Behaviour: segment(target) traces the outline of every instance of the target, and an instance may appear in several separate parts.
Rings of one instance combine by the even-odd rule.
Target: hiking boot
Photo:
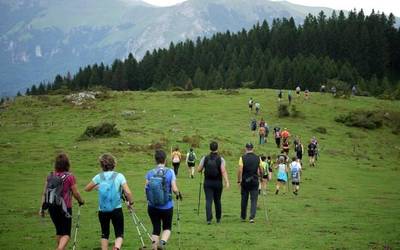
[[[241,222],[246,222],[246,219],[242,218],[241,217]]]
[[[277,195],[279,192],[279,190],[276,190],[275,194]]]
[[[195,178],[194,177],[194,175],[191,175],[191,179]]]
[[[211,225],[211,221],[207,221],[207,225]]]
[[[249,223],[250,222],[251,223],[255,223],[254,219],[250,219]]]

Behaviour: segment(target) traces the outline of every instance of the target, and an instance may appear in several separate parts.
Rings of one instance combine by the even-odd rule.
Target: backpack
[[[152,177],[148,180],[148,184],[146,190],[146,194],[149,205],[154,207],[157,206],[162,206],[168,203],[172,198],[171,193],[167,191],[166,183],[166,179],[165,175],[168,170],[166,169],[158,168],[160,169],[153,169],[154,173]]]
[[[179,163],[180,161],[179,155],[178,152],[174,152],[173,154],[172,161],[174,163]]]
[[[103,171],[100,175],[100,182],[98,186],[99,200],[99,205],[100,211],[105,212],[110,212],[112,211],[120,204],[121,200],[121,192],[119,188],[117,190],[115,187],[115,180],[118,173],[116,172],[113,173],[110,178],[106,179],[106,178]]]
[[[188,162],[193,163],[195,162],[195,156],[193,151],[191,151],[190,153],[189,151]]]
[[[275,138],[280,138],[281,136],[280,131],[278,130],[276,131],[275,132]]]
[[[252,130],[256,130],[257,126],[257,123],[254,119],[251,123],[251,128]]]
[[[260,127],[259,131],[259,135],[261,136],[265,136],[266,132],[266,129],[264,127]]]
[[[221,176],[220,170],[221,162],[221,158],[218,156],[207,156],[204,161],[204,167],[205,171],[204,172],[205,178],[210,179],[218,179],[219,176]]]
[[[64,173],[64,174],[60,176],[53,173],[50,173],[50,174],[47,179],[47,184],[45,196],[45,207],[47,208],[51,206],[60,206],[64,212],[66,217],[69,218],[71,217],[67,210],[66,204],[62,194],[65,181],[70,174],[68,173]]]
[[[295,151],[299,153],[302,153],[302,148],[300,143],[297,143],[295,147]]]
[[[297,166],[296,167],[292,167],[291,169],[291,173],[292,179],[298,179],[299,177],[299,170]]]

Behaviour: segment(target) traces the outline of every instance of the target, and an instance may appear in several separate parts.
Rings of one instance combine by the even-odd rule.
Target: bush
[[[185,89],[179,86],[174,86],[168,89],[170,91],[185,91]]]
[[[239,90],[233,89],[228,89],[222,90],[223,89],[216,91],[216,94],[225,95],[239,95]]]
[[[296,105],[292,105],[291,108],[291,112],[290,114],[291,116],[296,118],[297,117],[302,117],[302,113],[298,110],[297,109]]]
[[[349,114],[345,115],[341,115],[335,118],[335,121],[338,122],[343,123],[347,126],[358,127],[369,129],[375,129],[381,127],[383,124],[383,118],[376,113],[371,111],[359,111],[355,112],[350,112]]]
[[[200,146],[201,137],[199,135],[187,136],[185,135],[182,140],[183,142],[187,143],[192,147],[197,148],[201,147]]]
[[[280,104],[278,107],[278,117],[286,117],[290,116],[289,110],[288,109],[288,105],[284,104]]]
[[[318,127],[314,129],[314,131],[322,134],[326,134],[327,133],[327,129],[324,127]]]
[[[88,126],[83,134],[82,133],[81,139],[95,138],[99,138],[116,137],[120,135],[120,131],[116,128],[116,124],[114,123],[110,123],[106,122],[95,126]]]
[[[157,88],[153,87],[148,87],[150,88],[146,89],[146,92],[156,92],[159,90]]]

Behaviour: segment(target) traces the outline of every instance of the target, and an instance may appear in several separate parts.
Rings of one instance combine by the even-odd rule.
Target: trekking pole
[[[144,243],[143,236],[142,238],[141,232],[138,225],[137,221],[134,215],[134,213],[132,209],[129,210],[129,211],[132,217],[132,218],[137,230],[141,243],[142,246],[141,249],[146,249],[146,247]]]
[[[135,212],[133,212],[133,214],[140,225],[143,229],[144,231],[147,235],[152,242],[153,240],[150,234],[147,229],[144,225],[143,223],[139,218]]]
[[[197,213],[199,217],[200,202],[201,198],[201,194],[202,178],[202,173],[204,172],[201,172],[200,177],[199,188],[198,203],[198,207],[197,211],[198,209]]]
[[[287,193],[289,193],[289,172],[287,172]]]
[[[180,205],[179,199],[177,199],[177,220],[178,232],[177,230],[178,238],[178,245],[179,243],[178,247],[179,245],[178,249],[180,250],[181,248],[181,235],[180,220],[180,208],[179,203]]]
[[[80,213],[80,206],[78,206],[77,220],[75,228],[74,239],[73,248],[71,249],[75,250],[76,249],[77,237],[79,227]]]

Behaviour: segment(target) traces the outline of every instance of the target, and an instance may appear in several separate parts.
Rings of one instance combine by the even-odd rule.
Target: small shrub
[[[197,148],[201,147],[200,146],[201,138],[199,135],[187,136],[186,135],[182,138],[182,142],[187,143],[192,147]]]
[[[157,88],[153,87],[148,87],[150,88],[146,89],[146,92],[155,92],[159,91]]]
[[[114,123],[110,123],[106,122],[95,126],[88,126],[83,134],[82,133],[81,139],[96,138],[116,137],[120,135],[120,131],[116,128],[116,124]]]
[[[228,89],[222,90],[223,89],[216,91],[217,94],[224,95],[237,95],[241,94],[239,92],[239,90],[233,89]]]
[[[197,98],[200,96],[196,94],[191,92],[187,92],[185,93],[177,93],[173,95],[174,97],[181,98]]]
[[[369,129],[375,129],[381,127],[383,124],[383,118],[376,113],[371,111],[358,111],[356,112],[350,112],[349,114],[345,115],[341,115],[336,117],[335,120],[337,122],[343,123],[347,126],[355,127],[359,127]]]
[[[278,117],[282,118],[283,117],[288,117],[290,114],[288,109],[288,105],[284,104],[280,104],[278,107]]]
[[[151,150],[164,149],[162,148],[166,149],[164,148],[168,145],[168,141],[169,142],[167,138],[163,137],[158,140],[153,140],[151,144],[149,144],[148,148]]]
[[[174,86],[168,89],[170,91],[185,91],[185,89],[179,86]]]
[[[314,129],[314,131],[322,134],[326,134],[327,133],[327,129],[324,127],[318,127]]]

